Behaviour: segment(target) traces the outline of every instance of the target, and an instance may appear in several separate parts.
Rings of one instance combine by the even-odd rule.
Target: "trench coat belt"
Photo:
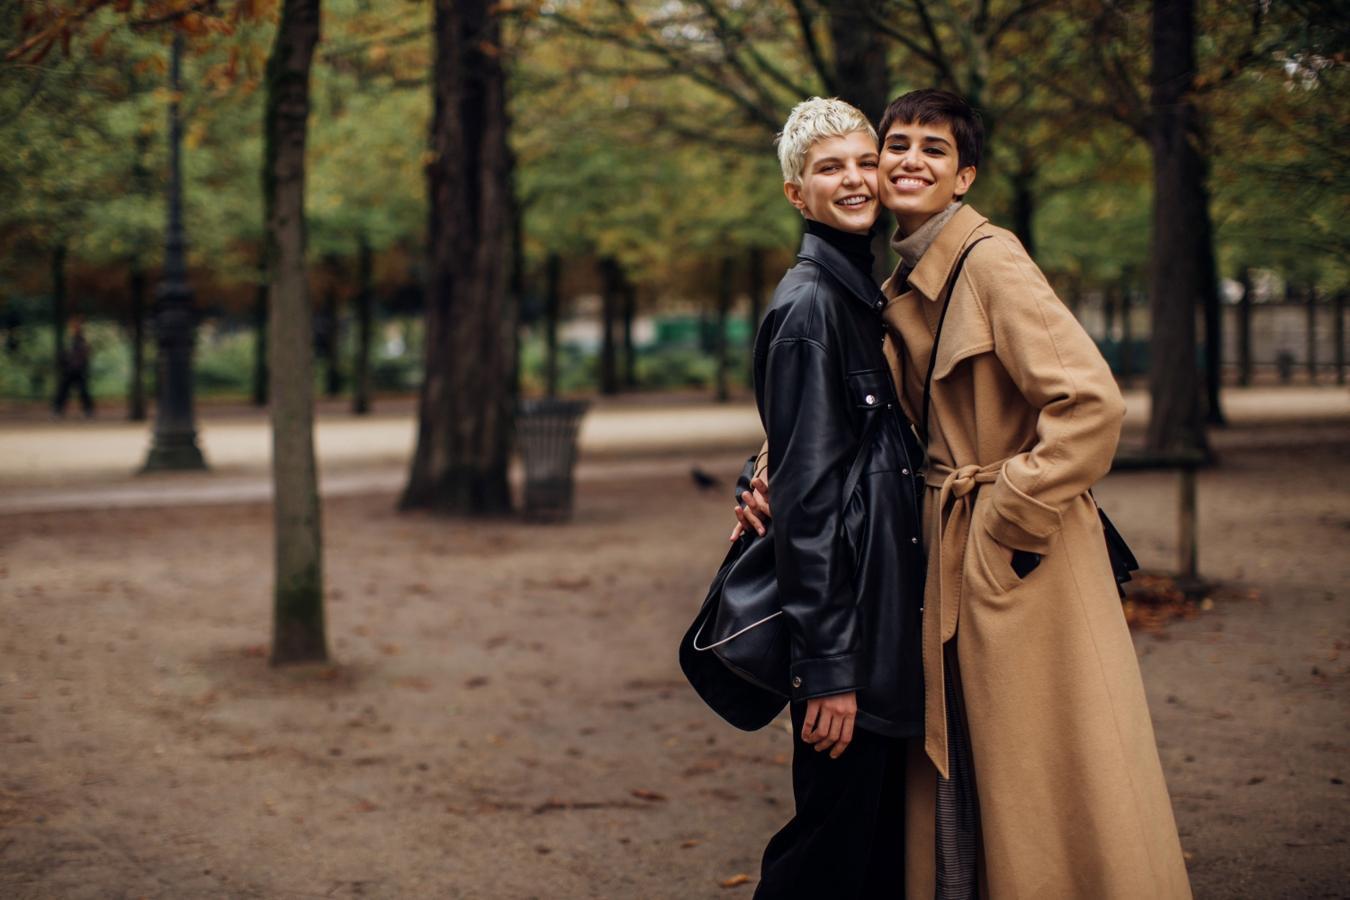
[[[924,480],[927,486],[939,489],[936,544],[929,547],[929,554],[936,557],[936,567],[930,569],[930,577],[936,574],[936,585],[928,592],[922,625],[922,653],[925,678],[925,750],[944,778],[948,777],[947,730],[943,645],[956,634],[961,598],[964,563],[977,485],[995,483],[1005,461],[985,465],[966,465],[955,468],[931,462]]]

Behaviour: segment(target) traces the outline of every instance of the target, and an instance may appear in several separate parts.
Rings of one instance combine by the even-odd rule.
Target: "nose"
[[[903,168],[909,170],[916,170],[922,167],[922,158],[917,146],[912,146],[904,152],[901,162]]]
[[[850,162],[845,166],[843,183],[846,185],[860,185],[863,181],[861,171],[856,163]]]

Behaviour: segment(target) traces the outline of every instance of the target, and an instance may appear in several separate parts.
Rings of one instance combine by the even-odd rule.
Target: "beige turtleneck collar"
[[[901,257],[901,269],[905,276],[914,269],[947,223],[961,207],[963,201],[957,200],[950,204],[941,212],[935,215],[909,236],[901,238],[897,228],[890,242],[892,249]]]

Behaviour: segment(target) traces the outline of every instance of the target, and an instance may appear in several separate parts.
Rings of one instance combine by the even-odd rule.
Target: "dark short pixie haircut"
[[[957,145],[958,163],[961,168],[980,165],[985,130],[980,115],[961,97],[951,92],[937,89],[921,89],[904,94],[892,101],[883,114],[878,132],[883,145],[891,125],[915,123],[923,125],[946,124],[951,128]]]

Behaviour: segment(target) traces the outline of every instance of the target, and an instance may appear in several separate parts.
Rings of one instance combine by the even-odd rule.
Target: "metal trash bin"
[[[587,401],[540,398],[521,401],[518,408],[517,433],[525,470],[524,491],[524,513],[527,518],[537,521],[563,521],[571,516],[573,503],[574,469],[577,452],[577,437],[581,421],[589,405]]]

